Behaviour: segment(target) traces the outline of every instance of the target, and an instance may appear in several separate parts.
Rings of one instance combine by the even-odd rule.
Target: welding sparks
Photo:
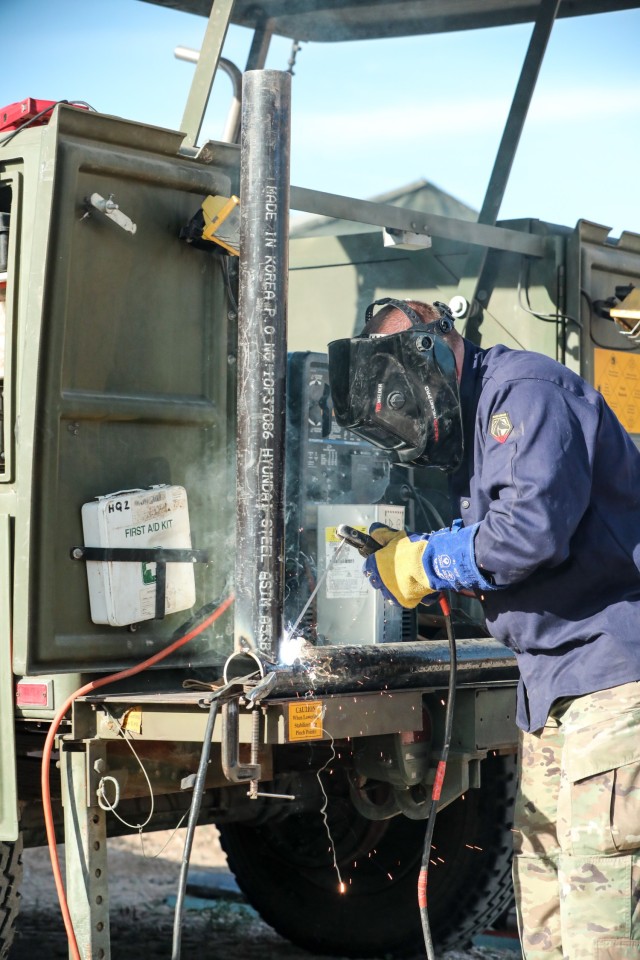
[[[305,638],[299,635],[287,636],[281,641],[279,652],[279,659],[282,664],[286,666],[292,666],[296,660],[301,660],[306,643]]]

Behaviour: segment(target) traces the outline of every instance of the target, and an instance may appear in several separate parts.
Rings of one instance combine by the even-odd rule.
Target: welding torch
[[[336,535],[359,551],[362,556],[368,556],[380,549],[382,545],[372,537],[356,528],[345,524],[339,524],[336,529]]]

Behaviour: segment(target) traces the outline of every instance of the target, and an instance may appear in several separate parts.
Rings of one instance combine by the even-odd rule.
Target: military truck
[[[140,826],[148,830],[215,822],[239,885],[263,917],[286,938],[317,952],[352,957],[404,956],[421,949],[422,931],[415,891],[447,713],[455,692],[452,738],[429,866],[429,909],[434,941],[441,946],[465,943],[504,914],[510,903],[510,830],[516,748],[514,659],[488,635],[477,600],[451,598],[458,667],[452,684],[446,616],[435,606],[409,613],[387,606],[362,580],[359,557],[335,533],[340,522],[365,529],[373,519],[429,530],[451,522],[445,475],[401,466],[335,425],[328,383],[326,343],[358,329],[365,305],[384,294],[450,302],[462,333],[482,343],[534,348],[568,363],[600,388],[633,436],[640,434],[637,282],[640,275],[640,236],[582,221],[569,228],[533,219],[496,223],[511,163],[555,18],[638,6],[622,0],[411,2],[312,2],[168,0],[166,5],[210,16],[180,132],[95,113],[82,104],[22,102],[0,112],[0,288],[2,292],[0,466],[0,905],[0,957],[9,956],[18,915],[22,845],[49,844],[72,956],[110,957],[107,837]],[[530,42],[482,209],[476,219],[312,191],[289,184],[290,74],[264,69],[271,36],[320,41],[424,34],[532,21]],[[230,22],[255,31],[239,97],[243,123],[234,114],[226,141],[197,142]],[[289,209],[324,217],[327,231],[289,230]],[[66,884],[55,867],[55,836],[66,848]]]

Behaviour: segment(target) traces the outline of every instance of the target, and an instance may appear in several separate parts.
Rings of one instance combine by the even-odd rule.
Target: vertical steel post
[[[67,899],[78,948],[82,957],[110,959],[109,903],[106,832],[106,817],[89,788],[89,782],[96,778],[90,768],[97,763],[105,764],[106,744],[93,741],[80,745],[63,745],[60,752],[64,827]]]
[[[257,70],[245,73],[242,94],[240,269],[238,339],[236,589],[235,615],[237,648],[250,648],[275,659],[282,632],[284,557],[284,461],[287,339],[286,332],[288,273],[289,176],[291,76],[286,72]]]
[[[3,839],[17,840],[19,835],[18,812],[18,786],[16,770],[16,750],[14,709],[15,695],[13,687],[11,617],[12,607],[11,586],[9,572],[12,568],[13,561],[11,544],[12,534],[10,516],[0,514],[0,568],[3,572],[0,582],[0,719],[3,736],[0,745],[0,824]]]

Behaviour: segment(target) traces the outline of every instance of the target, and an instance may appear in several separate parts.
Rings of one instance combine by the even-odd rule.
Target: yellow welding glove
[[[382,544],[381,548],[366,558],[363,569],[373,587],[380,590],[386,598],[395,604],[407,608],[414,608],[426,596],[436,592],[430,584],[422,562],[423,555],[428,542],[428,535],[410,534],[374,523],[369,532],[371,537]]]

